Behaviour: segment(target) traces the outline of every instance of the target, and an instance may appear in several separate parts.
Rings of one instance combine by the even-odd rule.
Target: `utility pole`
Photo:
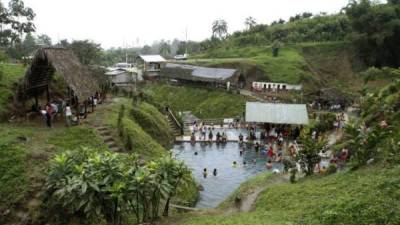
[[[186,37],[185,46],[185,55],[187,58],[188,46],[188,36],[187,32],[188,34],[187,30],[187,26],[185,32]]]

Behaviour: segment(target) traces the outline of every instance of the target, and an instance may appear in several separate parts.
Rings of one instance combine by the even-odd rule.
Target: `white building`
[[[253,82],[252,85],[253,90],[262,91],[286,91],[284,90],[298,91],[302,90],[302,85],[295,85],[284,83],[280,83],[262,82]]]

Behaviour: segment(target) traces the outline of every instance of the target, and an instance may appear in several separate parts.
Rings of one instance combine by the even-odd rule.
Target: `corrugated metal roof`
[[[169,63],[165,66],[168,68],[179,68],[187,70],[192,70],[192,71],[191,75],[195,77],[205,78],[209,79],[224,80],[229,78],[233,76],[236,72],[236,70],[234,69],[216,68],[212,68],[196,66],[183,64],[175,64]]]
[[[309,123],[308,114],[307,110],[306,105],[302,104],[276,104],[270,103],[250,102],[246,102],[246,122],[266,123],[279,124],[292,124],[301,125],[301,124],[305,125]]]
[[[138,57],[142,58],[145,62],[164,62],[166,61],[162,56],[158,55],[141,55]]]

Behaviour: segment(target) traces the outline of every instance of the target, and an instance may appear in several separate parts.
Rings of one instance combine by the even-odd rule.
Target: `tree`
[[[275,40],[272,44],[272,52],[274,57],[278,57],[280,48],[282,47],[282,43],[278,40]]]
[[[25,38],[22,43],[22,52],[24,56],[28,56],[32,55],[37,48],[36,41],[35,37],[30,33],[28,33],[25,37]]]
[[[368,65],[379,67],[385,66],[400,67],[400,4],[396,1],[389,1],[389,3],[383,4],[374,2],[367,0],[362,0],[360,1],[351,1],[345,10],[346,14],[350,21],[352,31],[350,38],[353,42],[361,56]]]
[[[101,54],[102,48],[101,50],[100,44],[98,44],[88,40],[75,40],[68,46],[75,54],[79,59],[82,64],[88,65],[92,64],[99,63],[99,62],[101,58]]]
[[[159,53],[163,56],[167,56],[171,54],[171,47],[169,43],[164,41],[163,40],[160,44],[159,49]]]
[[[221,40],[225,38],[226,38],[228,29],[228,25],[226,21],[221,19],[217,19],[219,20],[215,20],[212,25],[212,36],[215,37],[219,38]]]
[[[33,21],[35,14],[31,8],[25,6],[23,0],[10,0],[8,8],[4,7],[3,3],[0,1],[0,46],[4,47],[8,47],[16,43],[20,42],[22,38],[21,38],[24,33],[30,33],[35,31],[35,27]]]
[[[257,24],[255,18],[254,18],[250,16],[251,17],[246,18],[245,21],[245,25],[247,30],[252,30],[256,25]]]
[[[48,46],[52,46],[52,42],[51,38],[47,35],[45,34],[41,34],[43,35],[39,35],[37,38],[39,44]]]
[[[303,146],[299,151],[296,157],[302,168],[305,172],[307,176],[312,175],[314,172],[314,168],[316,164],[320,163],[321,159],[319,155],[319,153],[327,143],[323,140],[316,140],[310,139],[312,138],[308,136],[306,137],[302,137],[301,139]]]
[[[140,50],[141,54],[147,55],[145,54],[151,54],[151,46],[148,45],[144,45],[142,49]]]

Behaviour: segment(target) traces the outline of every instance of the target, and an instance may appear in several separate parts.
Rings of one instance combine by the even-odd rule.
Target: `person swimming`
[[[214,168],[213,173],[214,176],[217,176],[217,170],[218,169]]]
[[[237,166],[237,162],[235,160],[233,163],[233,167],[236,167]]]
[[[203,173],[203,177],[206,178],[207,178],[208,172],[207,174],[207,170],[208,169],[204,168]]]
[[[198,154],[197,150],[194,154],[194,155],[198,155]]]
[[[271,168],[272,170],[273,165],[271,161],[272,160],[268,160],[268,162],[266,164],[266,168],[270,170]]]

